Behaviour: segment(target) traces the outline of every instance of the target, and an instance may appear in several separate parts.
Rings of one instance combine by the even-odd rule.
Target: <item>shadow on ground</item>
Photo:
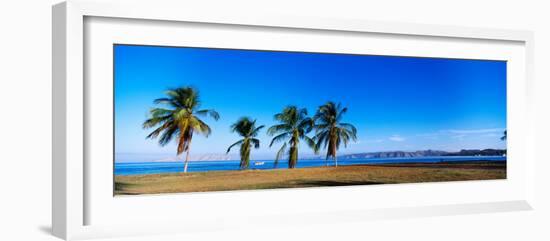
[[[318,187],[321,186],[342,186],[361,185],[368,185],[385,184],[381,182],[361,181],[321,181],[323,180],[316,181],[308,180],[306,181],[300,181],[296,182],[296,184],[306,186]]]
[[[129,190],[131,187],[136,186],[136,184],[132,184],[121,182],[115,182],[115,195],[137,195],[140,193],[131,192],[133,191]]]
[[[118,191],[124,191],[134,186],[136,186],[136,184],[133,184],[121,182],[115,182],[115,190]]]
[[[45,234],[52,235],[53,235],[52,231],[52,227],[50,226],[45,225],[38,227],[39,231],[40,231]]]

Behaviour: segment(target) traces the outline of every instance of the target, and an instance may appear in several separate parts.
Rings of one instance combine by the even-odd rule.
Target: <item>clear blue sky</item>
[[[358,130],[358,142],[340,150],[340,154],[376,151],[437,149],[450,151],[472,148],[505,148],[506,144],[499,139],[506,126],[506,63],[502,61],[491,61],[355,55],[188,48],[115,45],[115,153],[172,154],[177,150],[174,143],[161,148],[155,140],[144,139],[148,131],[141,128],[149,109],[154,107],[153,100],[163,96],[166,89],[183,86],[192,86],[199,89],[203,108],[217,110],[221,117],[219,121],[204,119],[212,128],[212,135],[208,138],[197,136],[193,138],[191,155],[218,154],[225,153],[228,146],[240,138],[235,133],[231,133],[229,126],[242,116],[248,116],[257,119],[257,124],[274,125],[273,115],[289,104],[307,108],[311,116],[318,106],[329,100],[340,102],[349,109],[343,120],[355,125]],[[261,148],[252,152],[252,159],[263,159],[274,155],[278,147],[268,148],[270,137],[264,133],[260,134]],[[312,152],[303,146],[300,153],[308,154]]]

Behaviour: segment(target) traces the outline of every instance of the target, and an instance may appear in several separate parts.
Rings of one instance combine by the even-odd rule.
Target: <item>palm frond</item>
[[[349,142],[351,137],[350,136],[350,132],[346,131],[348,130],[343,129],[339,129],[338,134],[339,135],[341,140],[344,143],[344,147],[348,147],[347,146]]]
[[[251,144],[255,147],[254,148],[258,149],[260,146],[260,140],[255,138],[251,138],[250,140]]]
[[[231,131],[234,132],[238,133],[239,135],[244,137],[249,136],[251,132],[252,132],[254,127],[255,121],[254,121],[248,117],[241,117],[238,121],[231,125]]]
[[[278,142],[285,141],[285,139],[289,137],[290,135],[290,133],[286,132],[287,133],[282,133],[274,137],[270,143],[269,147],[270,147],[274,144]]]
[[[154,117],[150,118],[145,121],[144,122],[142,126],[143,129],[147,129],[152,128],[159,125],[163,125],[168,122],[170,122],[172,117],[171,116],[167,116],[165,117]]]
[[[340,123],[339,126],[349,131],[355,135],[357,132],[357,131],[356,127],[351,124],[347,123]]]
[[[146,139],[155,138],[163,131],[167,129],[171,126],[176,126],[172,123],[174,122],[164,122],[163,124],[154,130],[148,135],[147,134]]]
[[[250,136],[253,137],[257,136],[260,130],[264,128],[265,126],[266,125],[261,125],[261,126],[254,128],[253,131],[252,131]],[[255,124],[255,121],[254,122]]]
[[[324,130],[317,133],[316,134],[313,139],[314,139],[317,144],[326,143],[328,141],[329,137],[329,135],[330,131],[326,130]],[[326,144],[325,145],[326,147]]]
[[[174,137],[179,135],[179,130],[176,125],[171,125],[169,128],[165,129],[161,136],[160,135],[159,144],[162,146],[164,146],[170,142]]]
[[[205,123],[202,120],[195,117],[193,117],[189,119],[190,125],[194,131],[195,130],[198,134],[199,133],[207,137],[211,134],[211,128]]]
[[[348,108],[347,107],[345,108],[340,109],[341,107],[340,108],[340,104],[339,102],[338,107],[336,110],[338,114],[336,116],[336,120],[339,121],[343,118],[343,115],[347,112]]]
[[[195,112],[195,115],[200,116],[206,117],[209,116],[213,118],[213,119],[217,121],[220,118],[219,113],[214,110],[208,109],[204,109],[206,110],[200,110]]]
[[[152,117],[158,117],[171,116],[173,114],[173,110],[171,110],[163,108],[152,108],[149,112]]]
[[[236,142],[229,146],[226,152],[226,154],[230,152],[231,148],[236,147],[234,146],[241,145],[243,143],[244,139],[243,139],[241,140],[240,140]]]
[[[353,129],[341,128],[342,133],[345,133],[349,138],[350,139],[354,141],[357,141],[357,132],[355,128],[356,127],[351,128]]]
[[[174,99],[170,98],[158,98],[153,101],[154,104],[159,105],[163,105],[171,107],[175,109],[186,108],[181,103]]]
[[[293,127],[285,123],[282,124],[279,124],[272,126],[267,130],[267,134],[272,136],[280,132],[286,131],[290,131],[292,128]]]
[[[316,131],[317,132],[324,131],[322,130],[327,130],[331,128],[331,125],[327,123],[316,123],[318,124],[314,124],[313,127]]]
[[[309,136],[304,136],[303,138],[308,146],[309,147],[313,150],[315,154],[318,154],[318,149],[316,148],[316,144],[313,138],[307,137]]]
[[[149,112],[150,119],[149,117],[143,124],[143,128],[146,129],[151,128],[155,126],[160,124],[164,124],[164,122],[170,121],[170,120],[173,116],[173,111],[161,108],[152,108]]]
[[[285,142],[278,151],[276,155],[274,166],[276,167],[278,163],[278,162],[284,154],[287,147],[287,145]]]
[[[308,133],[313,129],[314,123],[312,118],[307,117],[302,119],[301,120],[297,125],[297,129],[302,130],[306,133]]]
[[[184,131],[180,131],[179,136],[177,151],[177,155],[179,155],[185,151],[187,151],[189,146],[190,141],[191,143],[192,134],[192,130],[188,129],[184,129]]]

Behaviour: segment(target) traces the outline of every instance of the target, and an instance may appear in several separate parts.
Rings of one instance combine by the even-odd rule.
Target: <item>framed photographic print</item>
[[[525,31],[482,29],[336,19],[322,19],[257,15],[213,15],[172,2],[165,3],[155,12],[148,11],[155,3],[102,3],[83,1],[69,1],[53,7],[54,66],[53,229],[56,236],[68,239],[144,234],[217,230],[235,226],[245,220],[259,226],[274,223],[315,223],[532,209],[534,168],[532,131],[530,127],[530,83],[532,63],[532,33]]]
[[[115,195],[123,195],[310,187],[506,179],[506,61],[501,61],[301,52],[114,44],[114,155]]]

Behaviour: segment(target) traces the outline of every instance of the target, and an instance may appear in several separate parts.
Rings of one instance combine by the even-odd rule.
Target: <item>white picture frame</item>
[[[219,230],[244,222],[257,226],[276,223],[290,225],[304,222],[319,223],[410,217],[522,210],[533,209],[535,161],[532,110],[533,34],[528,31],[487,29],[463,27],[382,22],[344,19],[326,19],[259,14],[241,15],[214,15],[205,10],[188,8],[186,4],[175,1],[135,2],[102,2],[73,0],[53,6],[53,166],[52,223],[54,235],[64,239],[77,239],[128,235]],[[365,187],[343,187],[335,188],[274,190],[150,196],[135,198],[115,198],[105,196],[105,184],[93,176],[104,175],[113,169],[104,169],[88,160],[94,141],[86,138],[90,133],[90,123],[105,115],[95,113],[89,101],[99,92],[89,93],[90,89],[102,89],[99,85],[86,83],[86,68],[95,68],[101,73],[110,71],[97,66],[89,58],[89,47],[100,53],[102,41],[106,43],[123,40],[127,43],[138,39],[141,43],[166,45],[179,44],[159,34],[149,37],[135,33],[125,24],[109,23],[110,20],[146,25],[149,30],[157,32],[163,23],[174,26],[199,24],[196,31],[202,31],[200,26],[223,27],[225,32],[251,28],[258,38],[272,30],[278,33],[297,31],[305,35],[314,31],[315,36],[349,34],[387,36],[391,38],[441,42],[440,52],[429,53],[420,46],[409,46],[393,53],[400,56],[400,51],[408,51],[411,56],[424,51],[422,55],[464,58],[476,58],[477,51],[496,59],[508,60],[511,64],[508,82],[508,143],[511,177],[504,182],[469,182],[426,184],[381,185]],[[362,207],[360,202],[350,202],[346,208],[320,208],[323,204],[306,206],[309,200],[327,197],[351,199],[376,193],[382,197],[400,199],[406,195],[414,196],[420,192],[427,192],[426,197],[436,199],[435,192],[443,193],[447,187],[452,187],[466,198],[457,198],[450,195],[446,198],[425,201],[413,198],[409,201],[390,201],[380,198],[368,201],[368,207]],[[249,211],[233,212],[221,209],[245,199],[265,203],[285,194],[304,201],[295,205],[305,209],[285,211],[276,208],[265,210],[253,205]],[[115,28],[127,28],[129,35],[114,37],[100,27],[103,23]],[[123,219],[116,216],[126,216],[140,206],[143,217],[154,221],[156,225],[152,225],[135,216]],[[195,212],[187,212],[183,219],[174,208],[185,203],[184,207],[193,206]],[[85,26],[90,19],[107,19],[91,30]],[[452,45],[471,44],[471,51],[457,51]],[[286,49],[291,47],[274,45],[266,48]],[[95,174],[87,174],[91,169],[100,170]],[[515,46],[508,54],[503,49]],[[109,56],[94,54],[104,60]],[[207,207],[219,207],[208,211]],[[106,220],[110,214],[113,220]],[[98,221],[91,220],[96,215]],[[95,44],[87,45],[90,40]],[[96,37],[87,38],[91,34]]]

